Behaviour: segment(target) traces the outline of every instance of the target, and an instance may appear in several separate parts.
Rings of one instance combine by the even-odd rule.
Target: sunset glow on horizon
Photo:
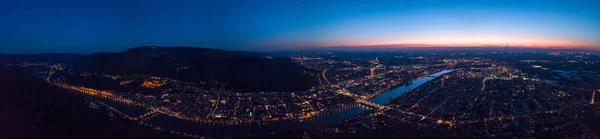
[[[257,26],[266,28],[274,26],[279,28],[286,27],[279,32],[273,32],[267,36],[258,39],[249,45],[261,45],[267,48],[275,47],[297,49],[309,47],[370,47],[375,46],[398,47],[423,47],[500,46],[546,48],[593,49],[600,49],[600,10],[591,6],[588,1],[576,1],[572,2],[558,1],[524,1],[516,2],[494,1],[433,1],[419,2],[411,1],[409,2],[370,4],[349,4],[335,7],[343,11],[354,11],[356,14],[337,14],[333,11],[321,9],[320,14],[304,18],[326,18],[318,23],[298,25],[293,22],[302,22],[297,19],[285,19],[290,22],[273,24],[273,22],[266,22]],[[261,18],[252,18],[261,22]]]
[[[546,40],[538,39],[516,38],[490,37],[480,37],[475,36],[471,37],[428,38],[405,40],[397,39],[399,40],[379,41],[373,42],[369,41],[359,42],[361,41],[353,42],[327,43],[319,44],[311,44],[315,46],[328,47],[372,47],[383,46],[391,48],[398,47],[396,48],[407,47],[517,47],[540,48],[562,48],[585,49],[600,49],[599,45],[589,42],[580,42],[560,40]]]
[[[587,49],[600,49],[600,1],[590,0],[528,0],[520,1],[488,0],[448,0],[364,1],[360,0],[338,1],[271,1],[265,2],[243,1],[234,2],[220,1],[197,1],[185,0],[173,2],[157,0],[123,2],[115,0],[93,1],[64,0],[54,1],[32,1],[23,2],[8,2],[0,6],[3,21],[0,25],[0,45],[4,47],[0,53],[63,52],[87,53],[101,51],[115,52],[138,46],[152,45],[159,46],[193,46],[233,50],[264,51],[331,47],[408,46],[414,47],[435,46],[441,47],[478,46],[498,46]]]

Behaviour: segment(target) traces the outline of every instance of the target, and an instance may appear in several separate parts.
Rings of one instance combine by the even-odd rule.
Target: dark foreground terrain
[[[0,69],[0,110],[0,138],[9,139],[48,138],[153,138],[177,138],[169,134],[152,131],[141,126],[134,126],[134,123],[116,119],[112,119],[92,109],[87,108],[85,105],[79,105],[83,102],[78,101],[77,96],[48,84],[33,76],[29,76],[20,72],[15,69]]]

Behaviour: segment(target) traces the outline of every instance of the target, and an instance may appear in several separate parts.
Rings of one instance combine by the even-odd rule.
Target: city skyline
[[[0,124],[0,138],[150,138],[154,139],[191,138],[303,138],[361,139],[387,138],[600,138],[600,107],[595,98],[600,89],[600,0],[375,0],[260,0],[256,1],[158,0],[19,0],[0,2]]]
[[[599,132],[597,120],[600,116],[600,108],[595,101],[595,93],[600,89],[600,52],[565,50],[499,49],[455,49],[443,51],[436,49],[412,49],[408,51],[322,51],[279,53],[262,53],[188,47],[137,47],[118,53],[98,53],[86,55],[62,54],[0,55],[0,87],[7,96],[0,98],[9,104],[1,106],[6,110],[21,108],[1,116],[9,124],[3,124],[5,134],[10,138],[79,136],[84,137],[117,136],[124,134],[131,136],[150,136],[154,138],[213,138],[382,138],[401,137],[428,138],[432,137],[447,138],[554,138],[595,138]],[[39,116],[50,117],[46,120],[56,124],[37,122],[39,126],[27,126]],[[74,125],[83,132],[71,132]],[[69,132],[57,133],[58,128]],[[94,116],[80,116],[83,112]],[[92,129],[86,125],[97,125]],[[47,135],[40,132],[50,131]]]

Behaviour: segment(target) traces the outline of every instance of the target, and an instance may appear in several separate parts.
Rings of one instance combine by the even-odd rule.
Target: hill
[[[236,51],[230,51],[215,49],[192,47],[164,47],[145,46],[133,48],[119,53],[109,53],[93,54],[78,59],[76,66],[82,70],[93,72],[100,72],[114,74],[138,74],[177,78],[177,68],[184,67],[188,69],[180,70],[179,79],[186,81],[197,82],[207,82],[211,83],[218,82],[225,85],[224,88],[242,92],[275,91],[294,91],[305,90],[316,84],[316,78],[308,74],[307,69],[295,63],[286,57],[269,54],[252,52]]]

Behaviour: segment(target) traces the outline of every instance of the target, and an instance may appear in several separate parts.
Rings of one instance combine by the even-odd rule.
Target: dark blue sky
[[[98,51],[120,51],[132,47],[144,45],[187,45],[211,47],[220,47],[223,37],[223,20],[221,4],[190,0],[191,1],[139,0],[18,0],[16,1],[3,1],[0,5],[0,17],[2,18],[0,44],[3,48],[0,52],[10,53],[47,52],[71,52],[86,53]]]
[[[64,52],[87,53],[101,51],[120,51],[129,48],[144,45],[175,46],[179,45],[257,51],[335,46],[405,45],[424,46],[436,45],[443,46],[484,46],[506,44],[526,46],[589,48],[598,49],[600,45],[600,2],[596,0],[581,0],[577,1],[555,0],[526,1],[486,0],[469,1],[459,0],[429,1],[425,0],[405,1],[355,1],[351,0],[327,1],[221,1],[183,0],[17,0],[0,2],[0,53],[25,53]]]

